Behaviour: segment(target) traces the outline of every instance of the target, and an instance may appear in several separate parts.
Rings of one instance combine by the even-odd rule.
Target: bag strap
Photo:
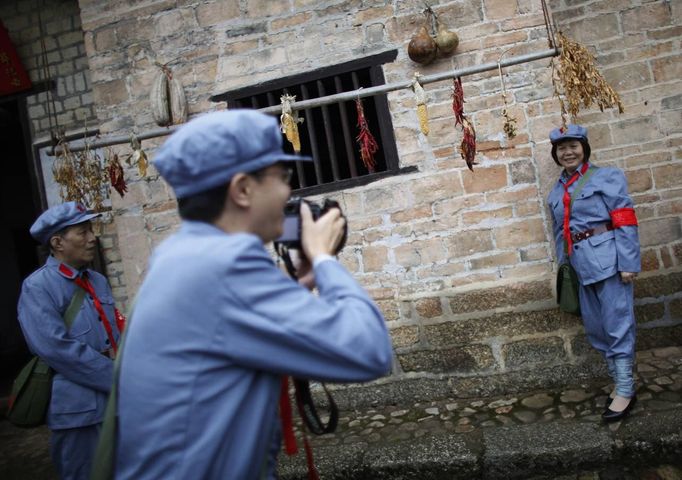
[[[116,446],[118,434],[118,389],[121,365],[123,353],[123,349],[132,317],[132,313],[129,317],[127,327],[121,335],[118,352],[114,361],[113,376],[113,380],[106,407],[98,441],[92,463],[90,480],[113,480],[115,476]]]
[[[571,213],[574,200],[579,194],[587,181],[598,167],[591,164],[588,169],[581,177],[576,183],[573,191],[570,195],[570,199],[571,197],[569,208]],[[565,240],[564,243],[564,254],[568,253],[568,246]]]
[[[76,287],[76,290],[66,311],[63,318],[66,326],[67,332],[71,326],[83,303],[85,295],[85,291],[80,287]]]
[[[578,195],[582,189],[584,185],[598,167],[591,165],[585,173],[576,184],[575,188],[571,194],[571,200],[570,205],[572,211],[573,204],[574,200]]]

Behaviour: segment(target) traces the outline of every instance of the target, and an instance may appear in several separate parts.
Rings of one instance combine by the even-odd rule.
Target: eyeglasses
[[[261,178],[267,176],[278,176],[284,183],[289,184],[293,176],[293,168],[282,168],[281,170],[256,172],[251,175],[256,176],[254,177]]]

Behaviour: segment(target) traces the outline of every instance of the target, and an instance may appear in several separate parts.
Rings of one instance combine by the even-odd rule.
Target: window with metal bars
[[[372,133],[379,147],[374,159],[376,164],[373,172],[368,171],[361,159],[356,137],[358,132],[355,100],[299,110],[297,115],[305,121],[298,126],[301,143],[301,154],[313,156],[313,162],[297,162],[292,181],[292,188],[300,196],[329,192],[366,184],[384,177],[415,170],[415,167],[400,169],[392,124],[386,94],[362,98],[364,113]],[[297,101],[312,99],[349,91],[385,84],[381,65],[393,61],[397,55],[397,51],[393,50],[361,59],[228,92],[211,97],[212,101],[226,101],[229,108],[263,108],[280,104],[282,94],[295,95]],[[284,139],[285,150],[293,154],[293,149],[288,141]]]

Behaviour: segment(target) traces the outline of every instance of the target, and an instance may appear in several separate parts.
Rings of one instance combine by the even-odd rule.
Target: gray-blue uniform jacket
[[[184,221],[180,230],[161,244],[153,254],[148,272],[138,294],[122,354],[119,402],[119,431],[116,479],[246,479],[273,478],[281,438],[277,410],[282,375],[336,382],[366,381],[388,373],[392,358],[391,345],[383,317],[373,301],[336,260],[321,261],[314,267],[319,296],[315,296],[284,274],[274,263],[259,237],[246,233],[228,234],[207,223]]]
[[[107,335],[90,296],[86,294],[81,308],[67,332],[63,317],[77,287],[73,280],[82,272],[61,263],[50,255],[44,265],[24,280],[18,306],[19,321],[30,351],[42,359],[55,370],[50,404],[47,416],[47,424],[50,429],[69,429],[101,423],[113,377],[113,361],[101,353],[111,348]],[[100,273],[87,269],[88,276],[108,318],[116,341],[119,337],[114,314],[114,300],[108,282]]]
[[[593,236],[573,245],[573,252],[569,260],[577,272],[581,285],[589,285],[613,276],[618,272],[639,272],[641,268],[640,252],[637,226],[624,226]],[[572,233],[583,232],[589,229],[602,226],[611,221],[610,212],[623,208],[632,208],[633,204],[627,192],[627,181],[622,171],[616,168],[606,167],[597,169],[587,181],[580,192],[578,198],[574,198],[570,218],[570,228]],[[563,224],[564,207],[563,203],[564,185],[568,179],[563,173],[547,197],[552,218],[557,257],[560,264],[565,262]],[[573,192],[578,181],[569,186],[569,193]]]

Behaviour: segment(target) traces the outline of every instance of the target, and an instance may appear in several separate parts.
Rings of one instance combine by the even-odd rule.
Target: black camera
[[[314,220],[316,220],[332,208],[337,208],[341,211],[338,202],[326,198],[321,206],[311,201],[301,199],[300,197],[292,197],[286,204],[284,208],[284,216],[283,233],[275,242],[275,247],[279,251],[281,246],[291,249],[302,250],[301,243],[301,219],[300,212],[301,202],[306,202],[310,209]],[[347,237],[347,225],[344,225],[343,237],[339,243],[334,254],[338,254],[345,245]]]

